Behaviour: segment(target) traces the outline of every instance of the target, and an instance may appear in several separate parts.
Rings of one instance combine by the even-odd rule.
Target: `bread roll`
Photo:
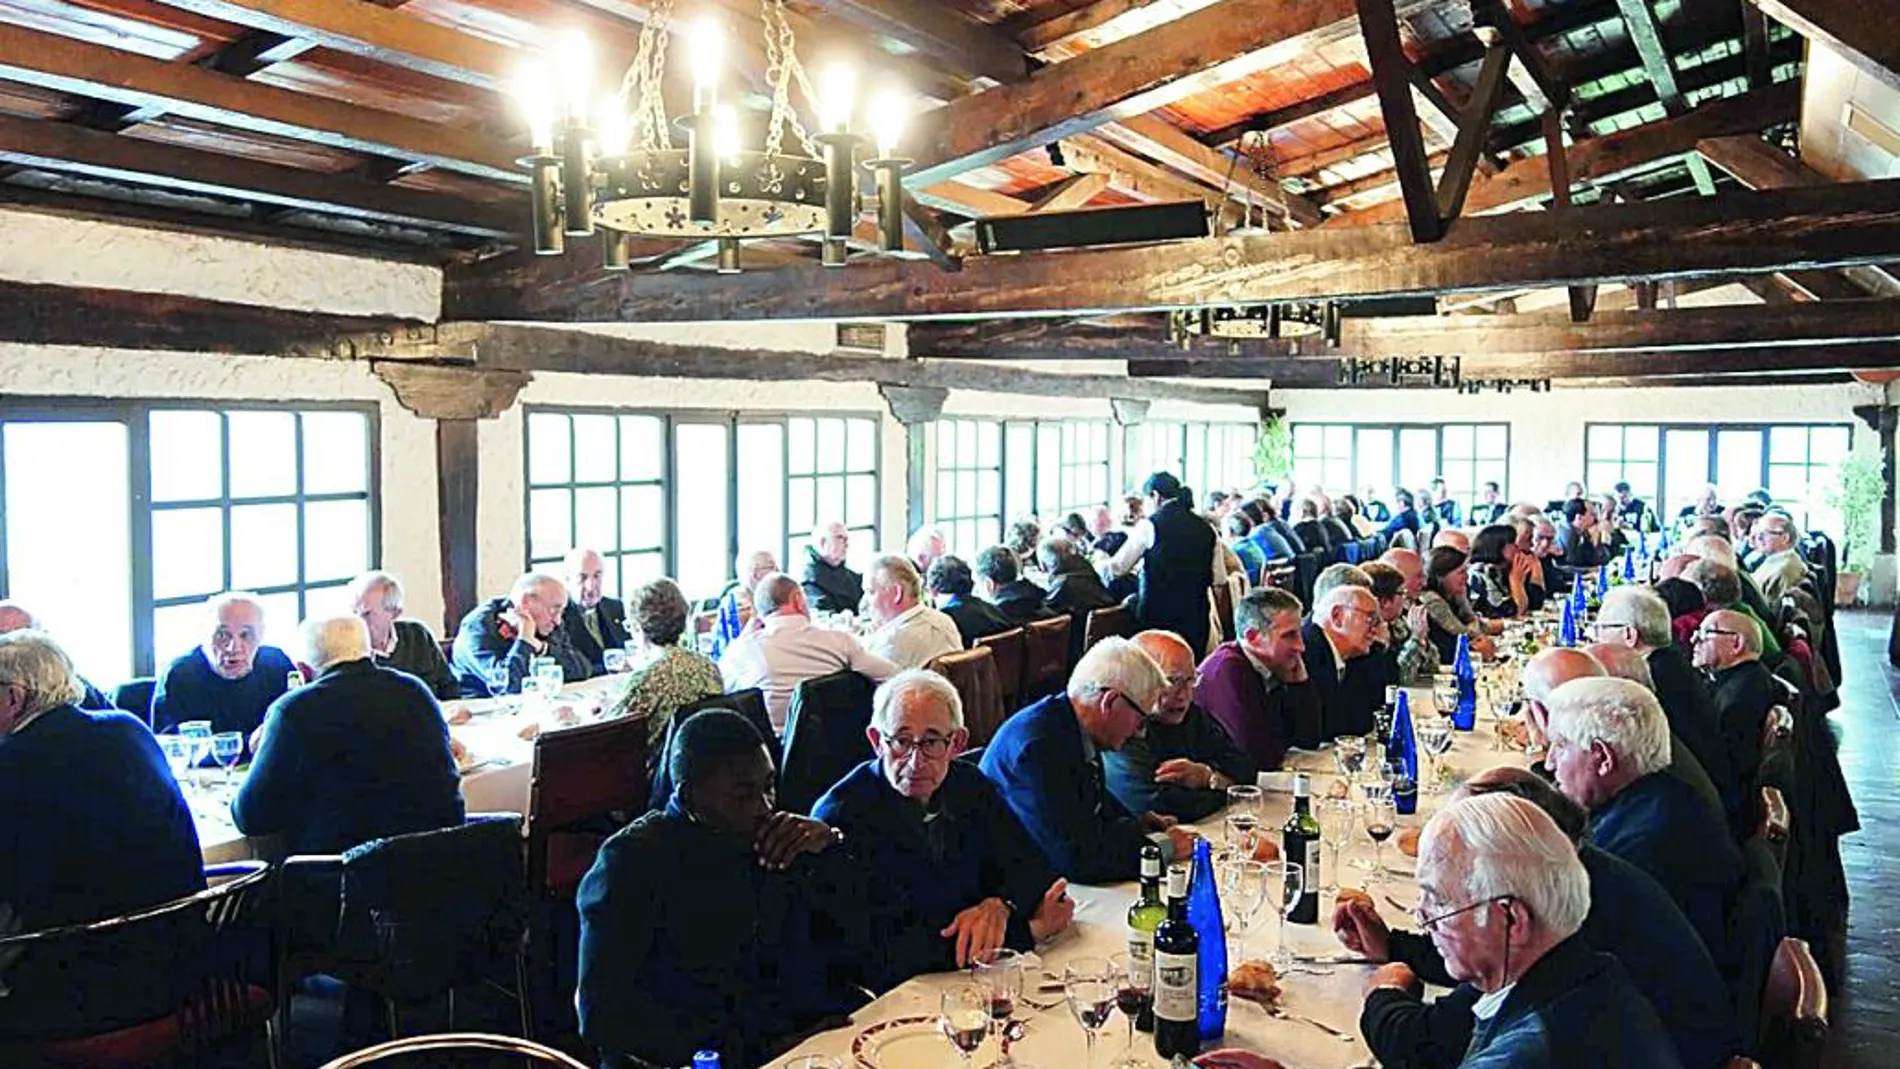
[[[1262,862],[1273,862],[1281,859],[1281,849],[1278,843],[1271,837],[1259,834],[1256,838],[1256,844],[1252,854],[1254,860]]]
[[[1347,902],[1356,902],[1368,908],[1376,908],[1372,897],[1365,891],[1359,888],[1341,887],[1336,896],[1336,904],[1343,904]]]
[[[1405,827],[1397,834],[1397,843],[1399,851],[1407,857],[1416,858],[1419,852],[1419,842],[1421,831],[1419,827]]]
[[[1228,989],[1230,997],[1245,998],[1265,1005],[1277,1001],[1281,992],[1276,971],[1270,963],[1262,960],[1247,960],[1229,970]]]

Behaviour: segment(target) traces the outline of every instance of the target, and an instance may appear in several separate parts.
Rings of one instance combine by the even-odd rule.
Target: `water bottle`
[[[1392,786],[1395,811],[1402,815],[1415,814],[1417,806],[1418,778],[1418,755],[1407,693],[1401,692],[1387,759],[1399,769]]]
[[[692,1069],[721,1069],[721,1059],[718,1051],[702,1050],[693,1054]]]
[[[1471,731],[1475,725],[1476,687],[1476,673],[1471,660],[1468,636],[1459,635],[1454,659],[1453,670],[1457,685],[1458,701],[1451,719],[1454,729],[1461,731]]]
[[[1226,941],[1218,890],[1208,840],[1201,838],[1195,841],[1188,904],[1188,920],[1199,936],[1198,977],[1199,992],[1198,999],[1200,1037],[1203,1043],[1217,1041],[1224,1033],[1227,1010],[1227,978]]]
[[[1635,555],[1626,553],[1624,557],[1624,565],[1622,573],[1623,583],[1627,585],[1634,582],[1635,576]]]
[[[1566,647],[1576,647],[1578,638],[1576,621],[1577,611],[1573,601],[1567,599],[1562,605],[1559,638],[1559,645]]]

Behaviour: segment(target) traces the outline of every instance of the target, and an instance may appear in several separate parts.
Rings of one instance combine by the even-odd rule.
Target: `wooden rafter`
[[[1555,381],[1618,378],[1653,385],[1675,378],[1740,374],[1830,372],[1900,368],[1900,345],[1871,344],[1843,346],[1792,346],[1765,353],[1711,352],[1665,353],[1595,353],[1548,356],[1524,355],[1461,357],[1459,372],[1464,379],[1549,379]],[[1128,372],[1131,378],[1270,380],[1274,388],[1326,388],[1336,385],[1341,356],[1311,358],[1216,358],[1183,362],[1129,361]]]
[[[1168,123],[1152,115],[1133,117],[1101,128],[1100,136],[1155,160],[1217,192],[1232,189],[1236,195],[1246,194],[1269,210],[1302,226],[1317,226],[1324,218],[1313,203],[1254,173],[1250,161],[1210,148]]]
[[[1643,69],[1667,115],[1678,115],[1688,108],[1687,102],[1677,80],[1672,58],[1663,40],[1659,23],[1647,0],[1619,0],[1619,5],[1628,34],[1642,59]]]
[[[942,62],[955,69],[1004,83],[1020,80],[1028,73],[1023,49],[992,28],[968,18],[952,7],[928,0],[814,0],[817,7],[843,21],[865,28]]]
[[[1437,187],[1437,208],[1441,219],[1450,220],[1460,215],[1479,162],[1483,157],[1486,136],[1501,98],[1512,56],[1503,46],[1495,46],[1486,57]]]
[[[1357,0],[1361,27],[1377,93],[1412,236],[1418,242],[1434,242],[1443,232],[1423,139],[1412,97],[1411,66],[1403,51],[1392,0]]]

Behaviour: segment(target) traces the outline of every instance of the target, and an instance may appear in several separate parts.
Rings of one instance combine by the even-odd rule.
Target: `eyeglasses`
[[[1164,677],[1164,689],[1175,690],[1193,685],[1197,679],[1197,675],[1178,675]]]
[[[1429,932],[1435,931],[1440,923],[1453,917],[1470,912],[1491,904],[1512,897],[1507,895],[1501,895],[1481,899],[1461,907],[1429,916],[1424,912],[1427,902],[1424,898],[1411,911],[1414,918],[1422,928]]]
[[[1628,623],[1606,622],[1597,622],[1590,625],[1591,634],[1599,638],[1608,633],[1626,633],[1633,629],[1633,625]]]
[[[1701,628],[1694,633],[1694,637],[1697,642],[1704,641],[1714,636],[1736,636],[1741,633],[1732,630],[1713,628]]]
[[[1146,720],[1152,718],[1153,714],[1143,708],[1126,695],[1118,691],[1116,694],[1119,699],[1124,702],[1134,710],[1141,719]]]
[[[950,737],[935,735],[927,735],[920,739],[900,735],[889,737],[884,737],[882,741],[892,756],[902,759],[910,757],[913,752],[920,752],[926,757],[933,759],[944,758],[950,751],[955,741]]]

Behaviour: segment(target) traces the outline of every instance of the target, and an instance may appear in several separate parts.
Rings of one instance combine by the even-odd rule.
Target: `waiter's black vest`
[[[1211,526],[1176,502],[1168,501],[1150,518],[1154,531],[1154,542],[1144,555],[1139,588],[1138,617],[1143,628],[1171,630],[1185,638],[1198,656],[1204,653],[1208,630],[1208,592],[1213,583],[1212,564],[1215,536]]]

